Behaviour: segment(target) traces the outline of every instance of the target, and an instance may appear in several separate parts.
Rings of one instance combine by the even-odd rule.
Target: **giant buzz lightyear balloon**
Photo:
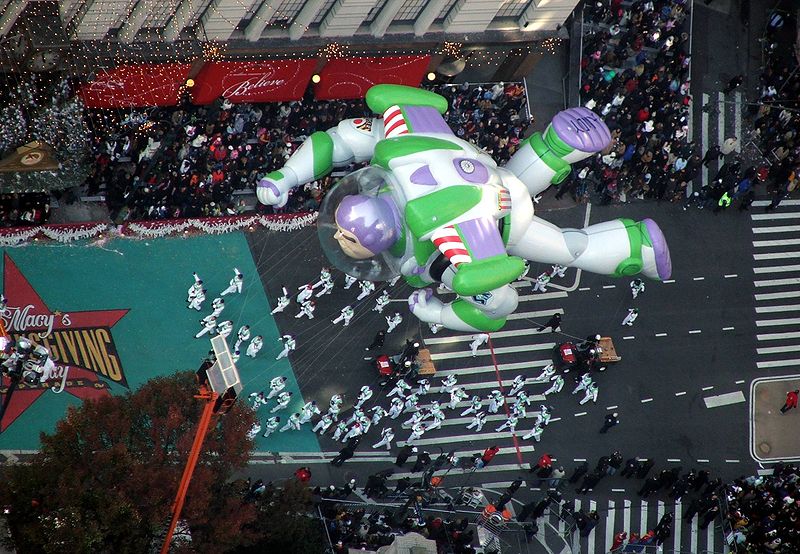
[[[532,198],[552,184],[560,183],[571,173],[570,165],[604,149],[611,141],[609,130],[596,114],[585,108],[572,108],[558,113],[543,133],[533,133],[502,168],[485,151],[455,136],[442,117],[449,107],[446,98],[432,92],[398,85],[375,85],[366,95],[368,107],[383,117],[347,119],[325,132],[314,132],[279,170],[266,175],[257,185],[257,198],[266,205],[283,206],[291,189],[329,174],[334,168],[367,161],[371,164],[342,178],[327,195],[319,211],[318,234],[327,256],[336,267],[359,279],[386,280],[400,274],[416,290],[408,299],[410,310],[422,321],[465,332],[500,330],[519,303],[513,283],[526,269],[525,260],[573,267],[597,273],[618,276],[641,274],[652,279],[669,279],[672,263],[664,235],[653,220],[617,219],[579,229],[562,229],[535,216]],[[457,296],[447,303],[434,296],[431,286],[441,282]]]

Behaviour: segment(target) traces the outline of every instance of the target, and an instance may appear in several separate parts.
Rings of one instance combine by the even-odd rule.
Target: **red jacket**
[[[493,446],[494,447],[487,448],[482,455],[482,459],[484,463],[489,463],[495,456],[499,451],[499,447]]]
[[[786,403],[787,407],[792,408],[797,407],[798,403],[798,393],[794,391],[788,391],[786,399]]]

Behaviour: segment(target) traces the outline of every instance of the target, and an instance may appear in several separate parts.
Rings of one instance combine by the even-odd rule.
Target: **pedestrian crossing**
[[[742,112],[745,99],[742,92],[736,91],[726,96],[722,92],[702,93],[702,103],[699,110],[695,110],[695,117],[699,112],[700,142],[703,156],[710,147],[722,145],[726,138],[737,136],[738,143],[734,150],[743,156],[747,163],[753,163],[762,156],[754,143],[747,137],[743,136],[742,121]],[[722,164],[724,159],[712,161],[707,168],[704,164],[701,169],[702,185],[708,185],[714,179],[717,170]],[[699,122],[695,119],[695,126]]]
[[[634,532],[641,537],[655,528],[662,517],[667,513],[672,513],[674,517],[671,534],[659,550],[654,544],[642,550],[629,550],[633,552],[693,553],[728,553],[729,549],[725,543],[720,524],[719,518],[703,529],[696,515],[689,524],[683,517],[687,511],[680,500],[670,500],[616,499],[600,502],[579,498],[574,501],[574,510],[586,512],[597,511],[600,518],[599,523],[584,537],[579,530],[570,528],[572,521],[569,517],[561,517],[563,511],[559,508],[550,507],[544,516],[546,525],[540,519],[538,537],[541,543],[552,544],[553,540],[547,541],[548,533],[558,532],[569,544],[561,552],[579,552],[583,554],[603,554],[609,552],[614,544],[614,537],[623,530],[629,538]],[[625,552],[624,548],[614,552]]]
[[[793,299],[800,298],[800,264],[794,263],[800,256],[800,225],[788,224],[800,217],[800,200],[784,200],[774,211],[768,212],[759,209],[770,205],[770,201],[755,201],[752,207],[751,222],[754,239],[753,270],[753,283],[755,288],[757,340],[757,367],[771,372],[800,365],[800,317],[796,317],[800,311],[800,303]],[[769,236],[769,240],[760,240],[765,236]]]

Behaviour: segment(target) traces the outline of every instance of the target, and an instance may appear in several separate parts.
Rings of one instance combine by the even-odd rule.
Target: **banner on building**
[[[178,103],[181,88],[185,83],[192,64],[167,64],[122,65],[112,69],[98,71],[94,80],[81,86],[80,93],[88,108],[127,108],[157,106],[171,106]]]
[[[429,66],[430,56],[410,56],[345,58],[330,60],[324,67],[320,74],[321,78],[319,83],[315,84],[314,92],[316,98],[322,100],[363,98],[370,87],[376,84],[401,84],[415,87],[419,86]]]
[[[213,62],[205,64],[194,79],[195,83],[192,89],[193,103],[200,105],[209,104],[221,96],[234,103],[255,102],[275,102],[297,100],[301,99],[318,61],[311,59],[299,60],[273,60],[238,62]]]

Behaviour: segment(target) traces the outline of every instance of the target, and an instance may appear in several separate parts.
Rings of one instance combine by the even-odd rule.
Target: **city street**
[[[482,486],[488,497],[499,493],[519,475],[528,485],[515,497],[525,502],[540,494],[525,470],[546,452],[569,472],[584,460],[591,464],[618,449],[626,459],[634,456],[655,461],[654,471],[679,466],[685,471],[704,469],[725,480],[755,472],[759,467],[751,457],[748,426],[750,383],[766,371],[778,376],[800,360],[791,358],[797,333],[785,332],[798,322],[783,312],[795,309],[783,299],[797,297],[798,280],[779,278],[793,266],[771,267],[798,241],[797,226],[782,226],[787,219],[800,216],[797,206],[788,201],[772,214],[762,214],[763,202],[756,202],[753,213],[730,211],[715,214],[695,209],[684,211],[681,205],[559,206],[547,195],[537,213],[557,225],[579,227],[616,217],[655,218],[669,240],[674,268],[672,278],[664,283],[648,282],[646,291],[633,301],[627,279],[614,279],[568,269],[565,278],[553,280],[546,293],[534,293],[529,281],[516,282],[521,304],[506,326],[472,357],[469,348],[470,336],[443,331],[433,335],[409,314],[403,302],[410,289],[401,283],[391,290],[391,310],[403,314],[403,324],[388,337],[384,353],[398,352],[404,338],[420,336],[431,351],[437,371],[431,391],[420,404],[450,400],[434,392],[444,377],[454,375],[469,394],[485,397],[492,389],[507,388],[517,374],[529,379],[524,389],[533,401],[515,434],[496,430],[505,420],[504,414],[491,416],[480,434],[465,428],[471,417],[459,415],[470,403],[465,401],[448,414],[441,428],[426,434],[413,444],[435,455],[453,450],[459,455],[471,455],[495,444],[502,449],[488,468],[461,476],[459,471],[448,472],[447,485],[458,489],[465,484]],[[358,289],[343,290],[340,274],[333,294],[319,299],[314,321],[294,319],[295,306],[276,317],[281,331],[298,335],[298,349],[291,361],[304,396],[325,407],[332,393],[345,393],[345,407],[349,409],[361,386],[368,383],[377,392],[365,406],[389,406],[372,365],[363,359],[364,348],[385,322],[372,308],[381,287],[361,304],[354,304]],[[597,401],[580,406],[570,374],[562,392],[546,397],[554,415],[538,443],[521,438],[531,427],[548,384],[531,382],[549,361],[554,344],[596,333],[611,337],[622,360],[595,376],[600,389]],[[287,477],[297,464],[309,464],[321,480],[339,485],[356,476],[361,484],[368,474],[390,467],[395,453],[368,447],[378,439],[383,422],[365,438],[355,458],[336,470],[326,463],[342,446],[326,437],[319,439],[324,454],[281,453],[281,465],[265,452],[253,467],[252,476],[275,479]],[[651,498],[642,505],[636,493],[642,482],[610,476],[579,501],[612,513],[588,540],[597,541],[598,551],[630,520],[645,527],[654,525],[660,511],[680,509]],[[323,262],[313,231],[304,230],[284,249],[301,248],[306,266],[272,263],[262,274],[272,300],[282,284],[295,288],[313,280]],[[696,528],[674,535],[674,547],[694,551],[698,543],[711,551],[716,535],[697,532]],[[356,315],[347,330],[329,323],[347,302],[355,306]],[[553,313],[563,313],[562,332],[535,331]],[[606,434],[598,433],[606,413],[618,412],[620,423]],[[620,324],[630,307],[639,307],[640,315],[631,328]],[[392,422],[399,445],[411,432],[399,426],[404,417]],[[252,234],[253,250],[258,253],[259,233]],[[530,277],[546,268],[533,266]],[[567,487],[566,499],[576,495]]]

